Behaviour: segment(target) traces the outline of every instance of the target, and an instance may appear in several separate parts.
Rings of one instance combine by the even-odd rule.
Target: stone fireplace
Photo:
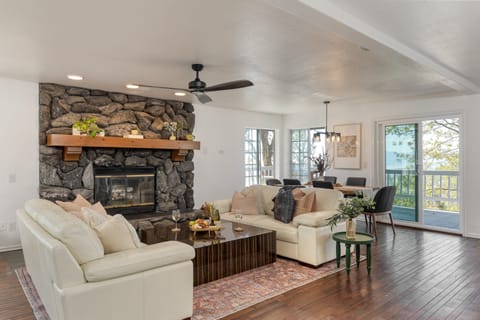
[[[193,105],[177,101],[167,101],[148,97],[129,95],[98,90],[42,83],[40,87],[40,114],[39,118],[40,128],[40,197],[51,200],[73,200],[78,193],[92,202],[100,195],[95,195],[96,184],[101,182],[95,179],[95,174],[104,170],[125,173],[126,169],[141,169],[152,170],[154,174],[153,209],[158,212],[164,212],[174,209],[190,209],[194,207],[193,192],[194,174],[193,151],[189,150],[183,161],[171,161],[171,150],[145,149],[83,148],[78,161],[64,161],[62,147],[49,147],[46,143],[48,134],[70,134],[73,123],[84,118],[96,117],[98,126],[105,130],[107,136],[121,137],[137,127],[146,138],[159,139],[168,139],[170,133],[162,128],[164,122],[174,121],[183,123],[183,131],[179,134],[193,133],[195,118]],[[117,195],[123,193],[119,190]]]

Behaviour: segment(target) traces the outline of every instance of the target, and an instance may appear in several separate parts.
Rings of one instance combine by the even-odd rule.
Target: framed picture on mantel
[[[340,133],[341,137],[339,142],[335,142],[334,149],[334,169],[361,169],[361,124],[359,123],[354,124],[334,125],[333,130]]]

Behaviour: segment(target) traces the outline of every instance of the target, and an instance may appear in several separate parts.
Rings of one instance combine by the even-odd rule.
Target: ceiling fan
[[[188,89],[182,88],[176,88],[150,85],[136,84],[140,87],[167,89],[177,90],[189,92],[195,95],[202,104],[209,102],[213,100],[204,92],[220,91],[225,90],[237,89],[246,87],[253,86],[252,82],[248,80],[239,80],[222,83],[215,85],[211,86],[207,86],[205,82],[200,80],[199,76],[199,72],[203,70],[203,64],[192,64],[192,69],[196,72],[196,76],[194,80],[188,83]]]

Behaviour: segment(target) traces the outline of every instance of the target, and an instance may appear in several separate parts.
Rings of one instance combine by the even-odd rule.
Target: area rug
[[[344,258],[342,258],[342,267],[337,269],[335,261],[327,263],[318,268],[312,268],[302,265],[295,261],[278,258],[275,263],[212,282],[201,285],[194,288],[194,300],[192,320],[208,320],[221,318],[288,291],[337,272],[344,270]],[[29,275],[25,268],[20,268],[15,270],[20,283],[37,320],[50,320]],[[366,259],[362,255],[361,260]]]

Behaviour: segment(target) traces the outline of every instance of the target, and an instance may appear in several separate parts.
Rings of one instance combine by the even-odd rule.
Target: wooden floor
[[[353,268],[349,276],[344,272],[337,273],[261,303],[230,316],[224,319],[275,320],[286,319],[354,319],[480,319],[480,240],[462,238],[458,236],[398,227],[396,238],[389,226],[379,225],[379,238],[373,246],[372,274],[368,277],[365,262],[361,262],[360,269]],[[21,251],[0,254],[0,319],[34,319],[13,270],[22,264]],[[364,225],[359,223],[358,231],[363,231]]]

